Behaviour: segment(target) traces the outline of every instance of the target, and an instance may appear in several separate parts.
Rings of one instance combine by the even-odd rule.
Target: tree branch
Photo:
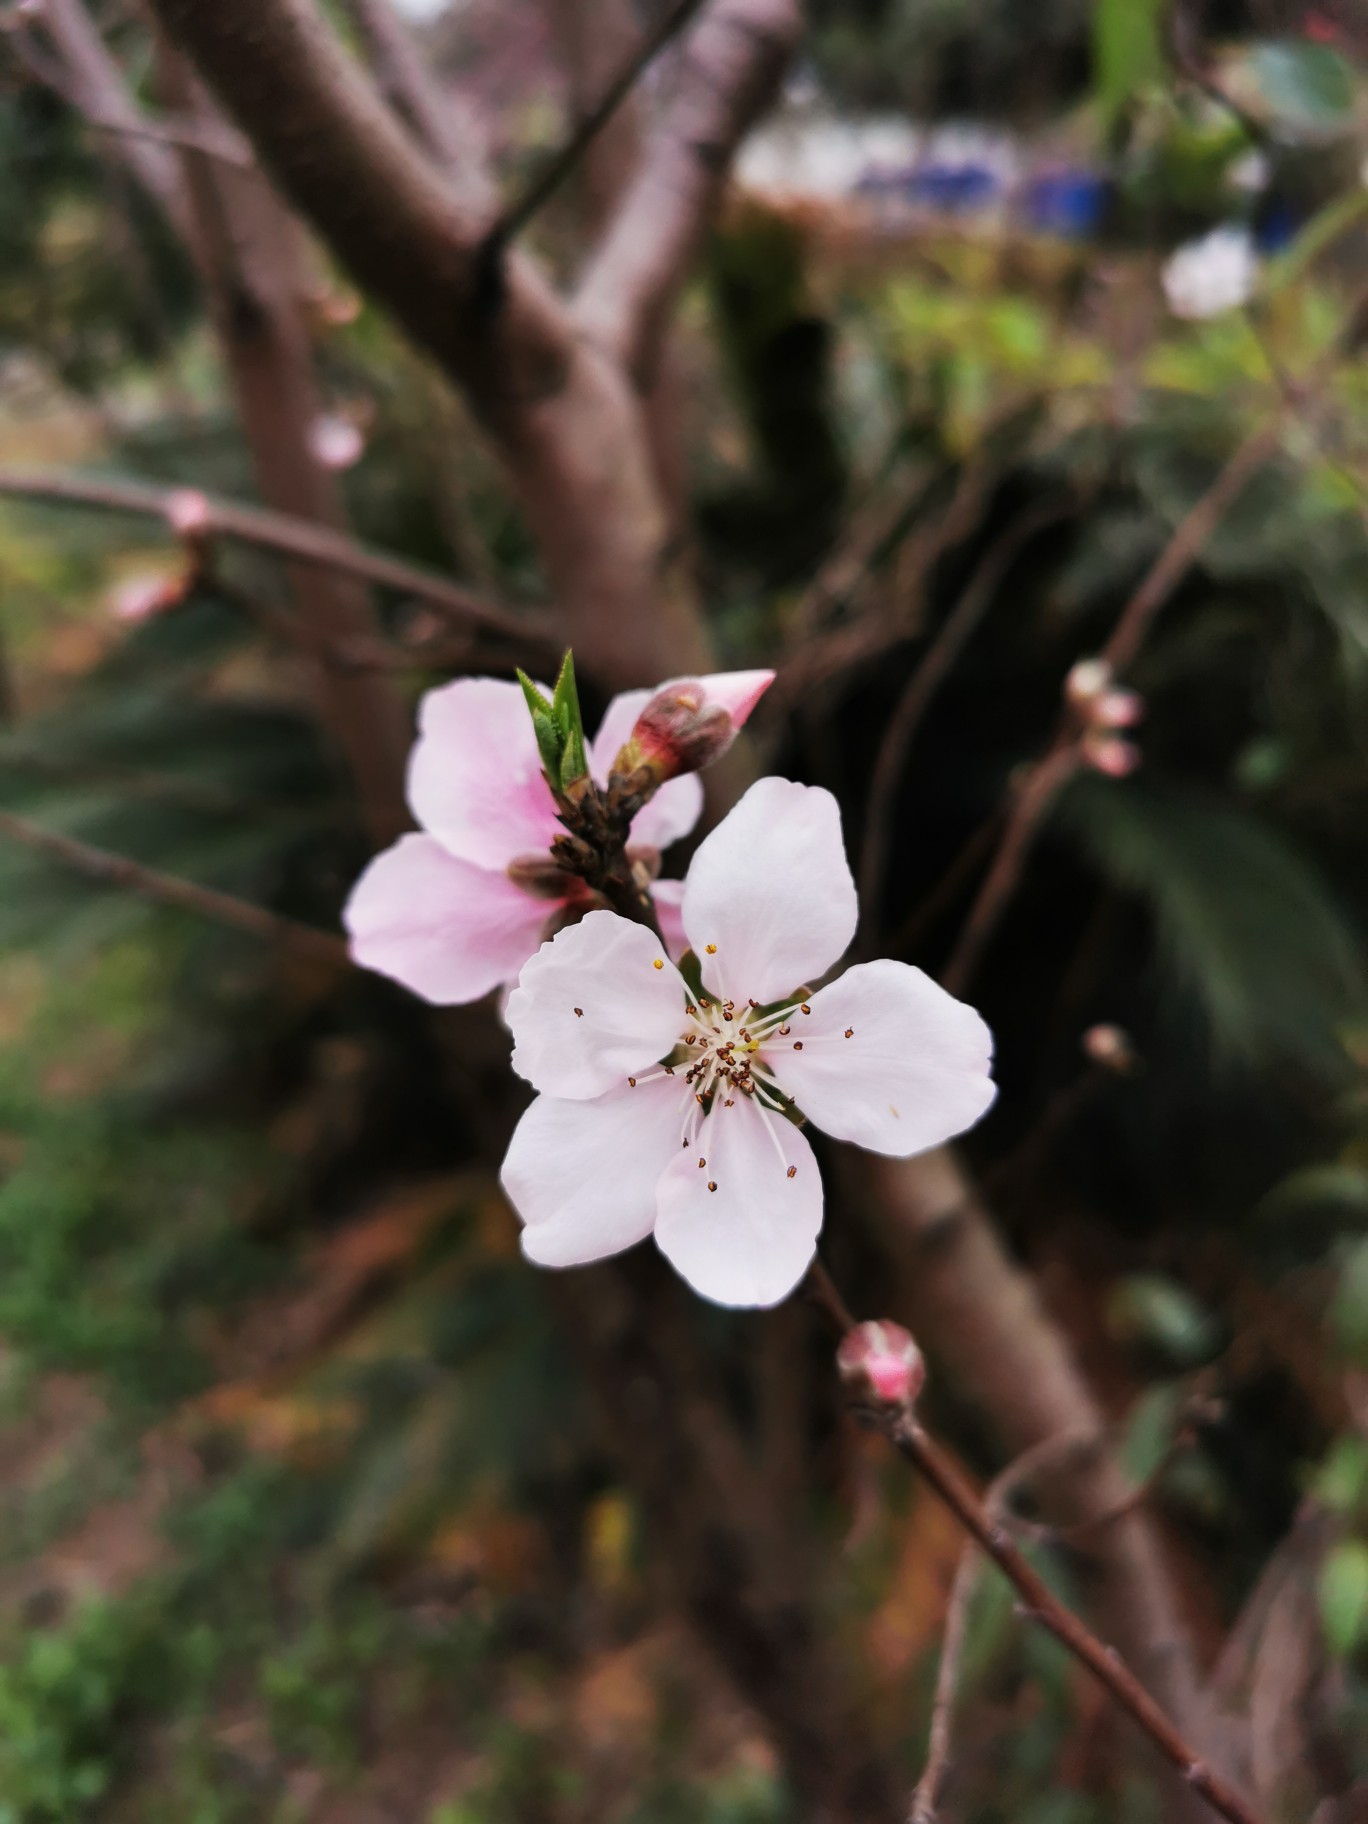
[[[575,312],[586,333],[618,355],[638,379],[652,367],[668,317],[716,212],[734,153],[743,136],[774,95],[801,33],[801,17],[794,0],[712,0],[683,46],[673,94],[648,143],[643,162],[584,277]]]
[[[446,93],[408,27],[389,0],[345,0],[369,48],[392,104],[405,116],[422,142],[440,159],[463,204],[482,212],[493,206],[495,195],[493,184],[463,138],[456,97]]]
[[[449,372],[463,381],[487,419],[497,422],[515,404],[552,393],[561,385],[572,352],[569,328],[558,302],[531,266],[514,254],[495,271],[483,253],[485,224],[425,158],[345,51],[315,0],[151,0],[153,9],[176,46],[189,54],[287,197],[318,229],[351,272]]]
[[[426,602],[460,628],[478,627],[525,645],[557,651],[552,616],[537,610],[516,611],[494,606],[434,573],[308,521],[226,500],[201,495],[207,515],[196,534],[210,540],[223,537],[300,562],[340,572]],[[176,503],[185,493],[127,479],[0,468],[0,496],[41,502],[73,504],[158,519],[174,529]]]
[[[860,904],[875,936],[880,924],[879,906],[891,840],[895,798],[909,748],[929,706],[975,630],[1023,548],[1044,528],[1069,516],[1074,510],[1074,502],[1046,501],[1026,510],[1009,524],[980,560],[959,598],[918,663],[885,728],[871,777],[859,871]]]
[[[1023,1612],[1056,1637],[1069,1653],[1087,1667],[1205,1802],[1232,1824],[1259,1824],[1256,1815],[1230,1786],[1204,1762],[1111,1646],[1106,1646],[1056,1598],[949,1457],[917,1421],[912,1405],[916,1389],[902,1400],[862,1405],[860,1410],[932,1487],[984,1552],[998,1564],[1023,1599]],[[807,1290],[835,1335],[844,1340],[861,1331],[820,1260],[809,1271]],[[1037,1456],[1054,1448],[1054,1440],[1046,1440]]]
[[[230,895],[163,872],[57,832],[43,828],[9,811],[0,810],[0,834],[101,884],[124,889],[153,902],[191,912],[335,967],[352,967],[346,942],[337,935],[293,921]]]
[[[583,159],[654,60],[697,13],[705,0],[676,0],[653,29],[638,42],[606,84],[596,103],[576,122],[564,144],[547,158],[521,193],[505,206],[487,237],[491,248],[507,247],[559,189]]]

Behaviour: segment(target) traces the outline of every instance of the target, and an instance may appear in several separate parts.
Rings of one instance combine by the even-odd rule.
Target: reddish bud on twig
[[[166,498],[165,517],[170,528],[180,537],[190,541],[208,532],[212,516],[208,499],[201,491],[192,489],[176,489]]]
[[[613,773],[630,779],[645,771],[641,784],[647,796],[668,779],[706,767],[726,751],[775,675],[770,670],[712,675],[701,679],[678,679],[663,685],[645,704],[628,739],[613,762]]]
[[[1082,1045],[1085,1055],[1098,1066],[1121,1075],[1128,1074],[1135,1066],[1136,1054],[1129,1036],[1120,1026],[1105,1023],[1094,1025],[1083,1034]]]
[[[926,1371],[923,1355],[910,1334],[900,1326],[882,1320],[861,1323],[844,1336],[837,1352],[837,1367],[844,1384],[865,1404],[895,1408],[911,1407],[924,1383]]]
[[[1114,687],[1104,691],[1096,703],[1093,712],[1094,724],[1100,728],[1111,729],[1136,726],[1144,717],[1144,699],[1131,688]]]
[[[1081,750],[1086,763],[1095,770],[1113,778],[1129,777],[1141,764],[1141,752],[1134,743],[1111,734],[1090,731],[1083,739]]]
[[[702,684],[687,683],[662,690],[645,706],[614,766],[614,771],[630,775],[641,767],[647,768],[657,784],[683,773],[697,771],[719,757],[730,745],[737,732],[726,710],[708,704]]]
[[[1068,673],[1064,687],[1064,696],[1070,707],[1090,719],[1097,703],[1111,687],[1113,678],[1112,666],[1105,660],[1098,657],[1077,661]]]

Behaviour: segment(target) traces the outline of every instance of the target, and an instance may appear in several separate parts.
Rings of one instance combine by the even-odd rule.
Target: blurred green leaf
[[[1291,1217],[1303,1219],[1310,1213],[1338,1222],[1368,1220],[1368,1170],[1348,1163],[1331,1162],[1304,1168],[1283,1179],[1259,1204],[1259,1214],[1280,1219]]]
[[[1347,1435],[1336,1441],[1313,1481],[1311,1491],[1314,1498],[1332,1513],[1344,1516],[1355,1514],[1361,1507],[1368,1492],[1368,1442],[1355,1435]]]
[[[1238,67],[1231,78],[1245,100],[1276,131],[1291,137],[1319,137],[1348,130],[1353,124],[1356,95],[1353,70],[1344,57],[1328,45],[1290,40],[1258,45]]]
[[[1355,1243],[1349,1250],[1341,1267],[1330,1309],[1331,1328],[1337,1345],[1356,1366],[1368,1368],[1368,1239]]]
[[[1322,1626],[1327,1644],[1336,1658],[1345,1658],[1361,1643],[1368,1627],[1368,1546],[1358,1540],[1346,1540],[1334,1546],[1321,1566],[1317,1593]]]
[[[1337,1036],[1363,998],[1363,967],[1356,938],[1317,872],[1273,827],[1240,809],[1178,790],[1140,782],[1110,783],[1085,776],[1063,793],[1057,812],[1107,879],[1147,900],[1155,917],[1166,976],[1196,997],[1207,1017],[1217,1055],[1244,1063],[1278,1055],[1320,1072],[1343,1069],[1345,1054]]]
[[[1164,64],[1159,30],[1164,0],[1097,0],[1092,16],[1093,84],[1105,128],[1110,128],[1134,95],[1160,76]]]
[[[1110,1331],[1124,1341],[1148,1345],[1179,1367],[1192,1367],[1210,1358],[1221,1342],[1221,1328],[1193,1295],[1174,1281],[1155,1274],[1136,1274],[1123,1279],[1108,1301],[1107,1314]]]

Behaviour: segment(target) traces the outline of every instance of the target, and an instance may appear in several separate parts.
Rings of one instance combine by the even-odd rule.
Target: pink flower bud
[[[1134,1048],[1128,1034],[1119,1026],[1104,1023],[1092,1026],[1083,1034],[1082,1047],[1086,1056],[1100,1067],[1124,1076],[1134,1067],[1136,1060]]]
[[[1093,720],[1098,727],[1111,729],[1135,726],[1142,720],[1145,712],[1144,699],[1136,692],[1128,688],[1116,687],[1104,691],[1093,708]]]
[[[901,1327],[883,1320],[860,1323],[844,1337],[837,1351],[837,1369],[845,1385],[864,1403],[893,1408],[910,1407],[919,1394],[925,1379],[925,1361],[911,1334]]]
[[[1082,744],[1082,751],[1087,764],[1099,772],[1113,778],[1123,778],[1134,772],[1141,763],[1141,753],[1134,743],[1114,735],[1092,732],[1087,735]]]
[[[325,413],[316,418],[309,427],[307,440],[311,454],[321,466],[337,471],[352,468],[365,452],[365,439],[360,429],[351,419],[335,413]]]
[[[754,671],[675,680],[661,687],[643,707],[629,737],[613,762],[612,772],[629,775],[648,768],[656,786],[683,773],[699,771],[724,753],[773,679],[773,671]]]
[[[1064,686],[1065,699],[1072,708],[1082,714],[1090,716],[1099,700],[1111,687],[1113,675],[1111,665],[1100,657],[1077,661],[1068,674]]]
[[[178,536],[188,539],[201,535],[209,529],[212,516],[208,499],[201,491],[192,489],[176,489],[168,497],[165,508],[165,516],[168,524]]]

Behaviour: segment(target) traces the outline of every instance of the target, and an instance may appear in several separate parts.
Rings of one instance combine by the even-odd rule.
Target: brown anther
[[[706,997],[700,996],[699,1001],[699,1008],[707,1008],[710,1004]]]
[[[630,1087],[636,1088],[637,1080],[634,1076],[629,1076],[628,1081]]]
[[[797,1169],[796,1165],[790,1165],[786,1175],[789,1180],[793,1179],[796,1175]]]
[[[706,1160],[704,1157],[700,1156],[698,1160],[698,1165],[700,1169],[704,1168],[706,1165]]]
[[[811,1011],[811,1006],[805,1003],[800,1005],[800,1012],[804,1015],[809,1015]]]
[[[760,1006],[758,1002],[753,999],[750,999],[747,1004],[754,1010],[758,1011]]]
[[[795,1051],[803,1049],[803,1041],[795,1041],[793,1047]]]
[[[717,1183],[714,1181],[709,1181],[707,1187],[710,1192],[716,1192],[717,1188]]]
[[[710,943],[705,946],[706,953],[710,955],[716,954],[717,948],[716,944]]]
[[[732,1022],[734,1018],[733,1012],[724,1009],[723,1014],[724,1021],[728,1022]]]
[[[685,1036],[684,1042],[688,1046],[693,1046],[696,1042],[696,1035],[690,1034]]]
[[[734,1106],[734,1098],[726,1098],[724,1102],[724,1107],[729,1107]]]
[[[848,1039],[854,1035],[854,1028],[847,1028],[844,1032],[844,1037]]]
[[[675,1075],[675,1070],[673,1066],[667,1064],[663,1067],[666,1075],[672,1077]]]
[[[687,1136],[682,1139],[682,1147],[686,1149],[691,1145],[689,1138]]]
[[[787,1036],[791,1030],[790,1024],[783,1024],[778,1029],[779,1036]]]
[[[704,1096],[701,1093],[695,1092],[695,1102],[702,1108],[705,1104]]]
[[[573,1010],[576,1017],[583,1017],[583,1009],[577,1006]]]

